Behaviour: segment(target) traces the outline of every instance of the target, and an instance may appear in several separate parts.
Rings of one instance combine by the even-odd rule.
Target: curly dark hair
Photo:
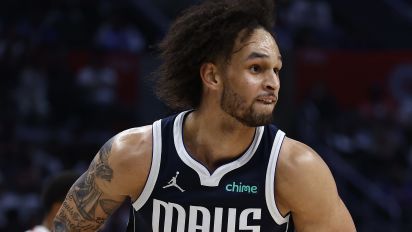
[[[155,77],[157,77],[155,91],[158,97],[166,103],[171,108],[175,110],[181,110],[193,108],[197,108],[200,104],[202,92],[202,84],[200,76],[200,68],[203,63],[208,62],[215,62],[221,59],[229,63],[235,41],[242,30],[242,40],[249,38],[255,29],[262,28],[271,33],[274,22],[274,0],[206,0],[202,4],[190,7],[172,24],[167,35],[159,45],[161,56],[163,62],[157,71]]]

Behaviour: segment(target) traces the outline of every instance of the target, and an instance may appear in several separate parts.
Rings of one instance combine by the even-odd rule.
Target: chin
[[[268,109],[256,111],[255,112],[252,116],[255,126],[262,126],[270,124],[273,122],[273,115],[274,107],[270,107],[270,109]]]
[[[245,115],[242,117],[237,117],[238,121],[239,121],[243,124],[249,127],[255,127],[267,125],[272,123],[273,118],[272,116],[272,112],[268,113],[264,113],[260,112],[262,113],[253,113]]]
[[[252,114],[253,114],[257,117],[263,117],[268,116],[266,117],[272,116],[275,108],[275,105],[273,104],[269,104],[271,105],[267,105],[257,106],[253,107]]]

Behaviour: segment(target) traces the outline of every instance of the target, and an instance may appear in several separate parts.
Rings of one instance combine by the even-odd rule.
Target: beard
[[[272,116],[273,110],[269,113],[257,112],[257,109],[253,108],[253,104],[247,105],[246,101],[238,94],[231,88],[225,86],[222,95],[220,103],[222,110],[246,126],[252,127],[256,127],[266,125],[272,123]]]

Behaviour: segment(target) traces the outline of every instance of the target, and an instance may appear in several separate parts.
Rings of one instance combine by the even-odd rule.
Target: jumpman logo
[[[176,173],[176,176],[172,177],[172,178],[168,183],[168,185],[162,187],[165,188],[171,187],[173,186],[177,188],[182,192],[186,191],[184,190],[179,186],[177,185],[176,181],[177,177],[179,174],[178,170]]]

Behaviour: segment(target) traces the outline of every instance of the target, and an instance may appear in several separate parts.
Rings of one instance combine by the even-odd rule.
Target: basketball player
[[[161,45],[163,62],[160,68],[157,89],[158,94],[171,108],[188,110],[149,125],[124,131],[112,138],[101,148],[88,169],[72,187],[54,222],[54,231],[96,231],[126,198],[131,198],[132,208],[127,231],[220,232],[249,231],[292,231],[293,225],[297,231],[314,232],[349,232],[356,231],[352,218],[338,194],[335,182],[328,168],[315,151],[303,144],[288,137],[271,123],[273,110],[278,99],[282,61],[278,46],[271,33],[272,25],[273,6],[268,0],[209,0],[191,8],[175,21]]]
[[[46,232],[51,231],[53,224],[53,220],[56,214],[60,208],[66,196],[66,195],[70,188],[79,176],[76,173],[67,171],[57,175],[51,178],[46,184],[43,189],[42,197],[42,201],[44,209],[44,214],[42,224],[34,227],[26,232]]]

